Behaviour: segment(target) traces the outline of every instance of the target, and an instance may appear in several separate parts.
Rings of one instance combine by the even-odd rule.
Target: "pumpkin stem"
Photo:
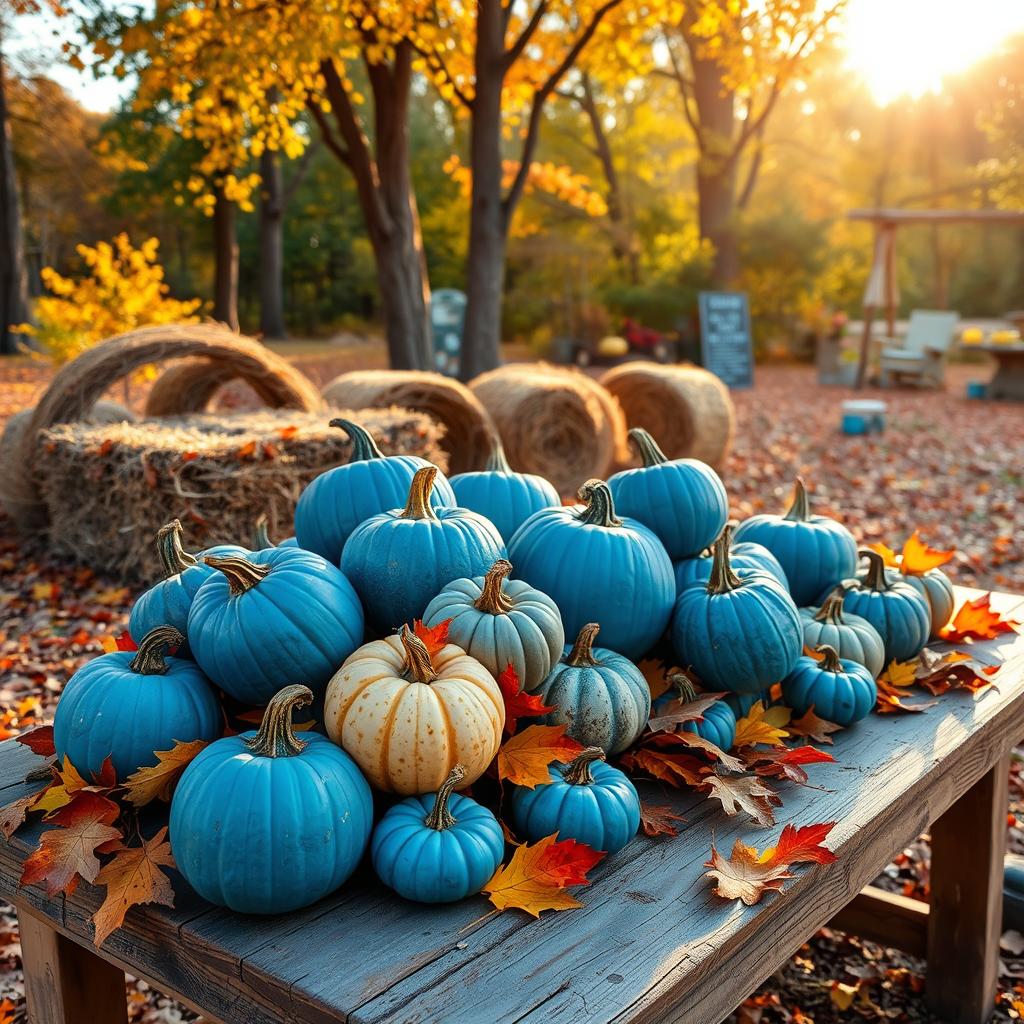
[[[593,656],[592,649],[593,643],[599,633],[600,627],[598,623],[590,623],[583,626],[577,636],[572,649],[565,659],[566,664],[573,667],[588,667],[600,664]]]
[[[582,485],[577,492],[578,497],[587,507],[577,514],[577,519],[583,523],[597,525],[610,528],[622,526],[622,520],[616,517],[612,495],[607,483],[599,479],[591,479]]]
[[[832,673],[841,673],[843,669],[838,653],[835,648],[830,645],[822,644],[814,648],[815,653],[825,655],[821,663],[823,670]]]
[[[414,633],[407,625],[403,625],[399,634],[406,655],[403,672],[419,683],[429,684],[439,677],[433,666],[430,654],[423,640]]]
[[[410,485],[406,506],[401,514],[401,518],[417,520],[430,519],[438,519],[430,504],[430,499],[433,486],[438,470],[437,466],[429,465],[420,469],[416,472]]]
[[[355,422],[342,418],[330,419],[329,426],[343,430],[347,434],[352,444],[352,452],[349,462],[367,461],[378,458],[384,458],[374,439],[367,430]]]
[[[668,459],[650,433],[643,428],[635,427],[628,430],[628,438],[639,455],[644,469],[667,463]]]
[[[204,556],[204,562],[225,575],[229,582],[230,595],[237,596],[243,594],[254,587],[271,572],[271,567],[266,565],[253,562],[241,556]]]
[[[727,524],[713,546],[713,562],[706,590],[709,595],[716,595],[730,592],[742,586],[743,582],[731,568],[729,553],[731,545],[732,527]]]
[[[492,440],[492,445],[491,450],[485,465],[485,471],[500,473],[509,473],[513,472],[506,456],[503,446],[499,437],[495,435]]]
[[[806,488],[802,477],[797,476],[795,482],[794,493],[791,505],[783,518],[790,521],[805,522],[810,519],[809,503]]]
[[[165,578],[169,578],[182,572],[191,566],[196,565],[198,561],[196,557],[184,550],[181,543],[182,533],[182,526],[179,519],[175,518],[158,530],[156,537],[158,554],[165,574]]]
[[[582,750],[562,771],[563,778],[569,785],[588,785],[594,782],[591,770],[592,763],[599,760],[605,760],[605,752],[600,746],[590,746]]]
[[[668,677],[668,681],[675,690],[679,699],[685,703],[693,702],[696,699],[697,693],[692,681],[683,673],[673,673]]]
[[[268,518],[266,513],[261,513],[255,522],[253,531],[252,546],[254,550],[260,550],[278,546],[270,539],[268,529]]]
[[[480,597],[474,603],[474,607],[479,610],[493,615],[506,614],[513,608],[513,603],[502,591],[503,582],[511,572],[513,567],[510,562],[504,559],[498,559],[492,566],[484,578],[483,585]]]
[[[441,831],[451,828],[456,824],[456,820],[449,808],[448,803],[451,796],[457,786],[464,778],[466,773],[464,766],[458,762],[452,769],[438,790],[432,810],[423,821],[426,827]]]
[[[865,548],[858,551],[858,556],[868,560],[868,567],[863,582],[864,588],[883,593],[890,589],[890,584],[886,576],[886,567],[883,557],[873,550]]]
[[[292,713],[294,709],[312,704],[313,694],[309,687],[299,684],[293,684],[285,687],[272,697],[266,708],[257,734],[244,741],[254,755],[274,758],[298,755],[306,748],[307,742],[298,738],[293,730]]]
[[[831,592],[818,610],[814,617],[816,621],[832,625],[843,625],[843,613],[845,593],[840,587]]]
[[[145,675],[165,675],[169,668],[165,660],[166,648],[170,646],[179,647],[185,642],[185,637],[179,630],[170,625],[160,625],[148,632],[141,640],[136,654],[129,664],[129,669],[134,673]]]

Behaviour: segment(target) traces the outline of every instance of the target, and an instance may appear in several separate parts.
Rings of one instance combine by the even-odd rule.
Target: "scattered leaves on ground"
[[[967,640],[979,640],[992,639],[1002,634],[1018,630],[1021,625],[1018,621],[1004,617],[999,613],[991,608],[991,593],[986,593],[977,598],[964,602],[955,613],[951,622],[942,630],[942,639],[954,644]]]
[[[556,761],[566,763],[572,760],[584,748],[581,744],[567,736],[564,725],[532,725],[505,741],[497,755],[498,778],[531,789],[540,784],[550,783],[549,766]]]
[[[188,764],[208,745],[207,741],[198,740],[189,742],[177,741],[172,749],[154,752],[159,762],[155,765],[140,768],[126,779],[123,787],[127,801],[137,807],[141,807],[157,799],[169,801],[177,783]]]
[[[747,714],[738,720],[734,746],[738,748],[757,745],[778,746],[789,734],[785,727],[793,714],[788,708],[778,707],[765,708],[763,701],[757,701],[751,707]]]
[[[678,836],[678,828],[676,823],[684,823],[686,819],[675,813],[668,805],[651,805],[645,801],[641,801],[640,809],[641,819],[641,826],[645,834],[652,837],[661,835]]]

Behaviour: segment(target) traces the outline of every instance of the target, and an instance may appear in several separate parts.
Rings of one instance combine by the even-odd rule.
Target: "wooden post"
[[[871,338],[871,330],[875,314],[875,306],[866,304],[863,311],[864,321],[857,376],[854,389],[859,390],[864,386],[870,354]]]
[[[888,223],[883,226],[884,254],[884,293],[886,310],[887,334],[889,338],[895,338],[895,315],[896,311],[895,288],[895,244],[896,228],[894,224]]]
[[[27,1007],[28,1024],[127,1024],[127,1007],[124,972],[57,932],[51,925],[23,907],[18,907],[18,914]]]
[[[1008,760],[1002,759],[932,825],[931,897],[929,914],[926,998],[930,1008],[949,1024],[988,1024],[994,1009],[997,982],[1008,796]]]

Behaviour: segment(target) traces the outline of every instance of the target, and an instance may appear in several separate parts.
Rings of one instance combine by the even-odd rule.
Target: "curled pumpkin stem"
[[[795,481],[794,494],[790,507],[783,518],[790,521],[807,522],[810,518],[809,502],[805,484],[801,476],[797,476]]]
[[[275,543],[270,539],[268,528],[268,518],[266,513],[261,513],[255,522],[253,530],[252,546],[254,550],[259,550],[276,547]]]
[[[196,557],[183,549],[182,542],[182,525],[176,517],[158,530],[156,537],[157,549],[163,570],[165,578],[170,578],[199,563]]]
[[[407,625],[403,625],[399,635],[405,651],[405,662],[402,668],[405,674],[420,683],[428,684],[437,679],[438,675],[432,664],[430,654],[424,642]]]
[[[185,641],[184,635],[172,625],[161,625],[148,632],[139,643],[138,651],[129,664],[129,669],[134,673],[145,675],[165,675],[169,668],[165,660],[168,647],[180,647]]]
[[[605,481],[598,479],[591,479],[582,485],[577,492],[578,498],[587,506],[577,514],[578,520],[586,524],[597,525],[608,528],[614,528],[622,526],[622,520],[616,516],[613,500],[610,489]]]
[[[502,473],[513,473],[511,467],[507,460],[506,454],[500,439],[496,434],[492,440],[492,445],[491,450],[485,465],[485,470],[489,472]]]
[[[605,760],[606,756],[604,750],[598,746],[590,746],[581,751],[562,771],[563,779],[571,785],[588,785],[594,782],[591,767],[594,762]]]
[[[430,504],[430,499],[434,483],[438,470],[437,466],[429,465],[420,469],[416,472],[410,485],[406,506],[401,514],[401,518],[418,520],[438,518]]]
[[[675,691],[680,701],[687,703],[694,701],[697,696],[696,690],[692,681],[683,673],[673,673],[668,677],[668,681]]]
[[[313,695],[309,687],[299,684],[294,684],[285,687],[272,697],[265,711],[257,734],[244,741],[254,755],[269,757],[285,757],[300,754],[308,744],[295,735],[292,718],[293,709],[311,704]]]
[[[452,769],[438,790],[432,810],[424,820],[425,826],[439,831],[451,828],[458,822],[449,809],[449,801],[452,794],[459,784],[465,777],[465,767],[458,762]]]
[[[484,578],[481,594],[474,604],[475,609],[494,615],[507,614],[513,607],[513,603],[503,592],[503,584],[513,568],[510,562],[504,559],[498,559],[492,566]]]
[[[714,595],[727,593],[742,586],[743,582],[732,569],[729,556],[731,545],[732,528],[726,525],[713,547],[713,561],[706,590],[709,595]]]
[[[667,457],[649,432],[645,429],[636,427],[628,430],[628,439],[636,450],[641,460],[642,466],[647,468],[668,463]]]
[[[867,560],[868,566],[863,582],[864,588],[883,593],[892,587],[886,576],[886,568],[884,558],[872,549],[865,548],[858,550],[858,556]]]
[[[830,645],[822,644],[814,648],[815,653],[821,654],[824,656],[820,664],[824,670],[833,673],[838,673],[843,671],[840,658],[835,648]]]
[[[227,578],[231,596],[238,596],[245,593],[254,587],[272,571],[270,566],[254,562],[239,556],[205,556],[204,560],[206,564],[218,570]]]
[[[365,461],[384,457],[371,434],[359,424],[343,418],[336,418],[329,421],[331,427],[343,430],[348,436],[352,444],[352,452],[349,462]]]
[[[842,588],[835,588],[828,596],[816,613],[814,617],[816,621],[832,625],[842,625],[844,621],[843,616],[845,594]]]
[[[593,644],[600,630],[599,623],[588,623],[582,627],[577,636],[572,649],[565,659],[566,664],[573,667],[587,667],[599,664],[595,658],[592,651]]]

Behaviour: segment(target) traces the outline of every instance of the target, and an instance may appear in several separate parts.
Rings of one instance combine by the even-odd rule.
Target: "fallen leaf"
[[[514,734],[519,718],[539,716],[555,710],[554,707],[545,705],[540,695],[526,693],[522,689],[518,675],[510,662],[499,675],[497,680],[504,699],[505,709],[505,732],[509,735]]]
[[[1011,619],[1004,619],[1000,614],[991,609],[991,594],[987,593],[971,601],[966,601],[957,611],[950,624],[943,629],[941,635],[944,640],[954,643],[970,639],[991,639],[1001,634],[1016,631],[1021,623]]]
[[[44,790],[36,805],[36,809],[49,813],[57,810],[69,804],[75,794],[89,787],[89,783],[80,776],[74,766],[68,759],[62,767],[52,766],[54,781]]]
[[[131,594],[131,590],[127,587],[111,588],[99,591],[92,595],[91,600],[97,604],[103,606],[119,606],[123,605],[130,600]]]
[[[724,899],[733,900],[738,899],[748,906],[756,905],[767,891],[779,891],[786,880],[793,877],[785,865],[774,863],[761,863],[756,850],[736,838],[730,858],[724,858],[713,844],[711,858],[705,865],[708,869],[706,876],[716,881],[713,892]]]
[[[797,784],[806,784],[809,777],[803,767],[807,764],[833,762],[834,758],[828,753],[818,750],[809,744],[794,748],[759,751],[754,750],[745,756],[746,766],[760,777],[770,777],[788,780]]]
[[[868,548],[882,556],[885,566],[895,568],[899,566],[899,560],[894,550],[882,543],[877,542],[866,545]]]
[[[39,798],[40,793],[34,793],[13,802],[0,809],[0,833],[8,841],[14,833],[25,821],[29,811]]]
[[[818,717],[812,705],[804,715],[797,719],[792,719],[788,725],[788,730],[791,735],[799,737],[805,737],[820,743],[832,745],[833,741],[830,734],[840,731],[843,727]]]
[[[821,845],[837,823],[834,821],[803,826],[798,828],[789,823],[785,826],[776,846],[765,850],[760,859],[765,863],[775,863],[789,865],[800,862],[831,863],[837,859],[834,853]]]
[[[413,632],[423,642],[432,658],[441,651],[448,642],[448,632],[451,619],[449,618],[432,627],[428,627],[419,619],[414,620]]]
[[[915,530],[905,543],[902,552],[902,556],[899,564],[901,572],[905,575],[920,575],[948,563],[956,553],[955,549],[945,550],[939,550],[930,547],[921,540],[918,530]]]
[[[721,802],[724,812],[731,816],[742,810],[761,825],[768,826],[775,824],[774,814],[772,807],[781,805],[781,801],[776,792],[764,784],[757,776],[723,776],[713,773],[701,780],[701,785],[708,789],[711,796],[716,798]]]
[[[45,757],[55,757],[55,751],[52,725],[44,725],[21,734],[16,738],[18,742],[28,747],[37,755]]]
[[[892,661],[888,667],[877,679],[877,688],[878,694],[876,708],[879,714],[894,713],[921,713],[934,706],[935,702],[921,701],[911,704],[906,701],[912,696],[910,688],[916,683],[917,660],[906,662]]]
[[[498,753],[498,775],[500,779],[532,789],[539,784],[546,784],[550,782],[549,766],[555,762],[568,763],[584,748],[581,744],[567,736],[564,725],[532,725],[504,742]]]
[[[926,648],[919,655],[915,678],[918,685],[928,690],[934,696],[940,696],[951,689],[960,688],[975,692],[993,684],[993,677],[1001,666],[991,666],[978,661],[970,654],[962,651],[939,652]]]
[[[170,750],[154,752],[158,760],[157,765],[140,768],[126,779],[124,786],[127,801],[137,807],[141,807],[157,799],[169,801],[177,782],[187,766],[209,742],[202,740],[189,742],[178,741]]]
[[[647,681],[651,694],[652,702],[669,690],[670,686],[668,679],[669,674],[680,672],[680,669],[672,669],[664,662],[655,658],[647,658],[638,662],[637,666]]]
[[[849,1010],[859,990],[859,984],[850,984],[834,980],[831,985],[830,990],[830,999],[837,1009],[844,1011]]]
[[[278,434],[281,440],[287,441],[293,439],[298,433],[298,427],[294,425],[289,425],[279,429]]]
[[[641,800],[640,809],[641,825],[645,834],[651,837],[661,835],[678,836],[678,830],[674,822],[684,823],[686,819],[676,813],[667,805],[651,805]]]
[[[695,756],[640,747],[623,754],[620,760],[621,765],[631,771],[638,771],[673,786],[687,785],[698,786],[711,771],[710,765]]]
[[[237,458],[242,459],[252,458],[256,454],[257,444],[256,440],[254,439],[239,447],[236,453]]]
[[[112,653],[116,651],[134,651],[139,649],[127,631],[123,631],[116,637],[106,634],[100,638],[100,645],[106,653]]]
[[[742,771],[744,766],[742,761],[724,751],[711,741],[697,734],[686,731],[670,734],[675,742],[691,748],[700,750],[721,764],[727,771],[736,772]]]
[[[657,732],[670,730],[675,731],[676,726],[692,721],[702,721],[707,710],[725,696],[724,692],[701,694],[691,701],[685,702],[678,700],[671,701],[661,707],[656,715],[652,715],[648,722],[648,728],[653,732]]]
[[[738,720],[734,747],[738,748],[760,744],[777,747],[789,733],[784,728],[792,714],[791,709],[775,707],[766,710],[763,701],[756,701],[745,716]]]

